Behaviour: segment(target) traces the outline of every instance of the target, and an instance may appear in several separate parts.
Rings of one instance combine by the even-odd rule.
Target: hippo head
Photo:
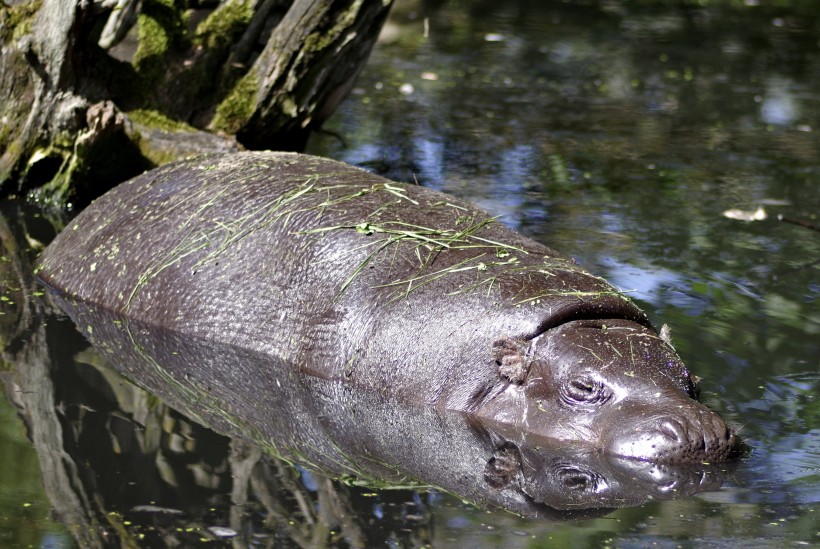
[[[672,347],[651,329],[630,320],[573,320],[550,329],[529,341],[499,340],[494,349],[503,389],[487,393],[477,411],[478,417],[495,425],[513,426],[522,432],[560,441],[586,444],[612,456],[657,463],[678,464],[725,461],[739,454],[742,445],[738,437],[717,414],[697,401],[694,381]]]

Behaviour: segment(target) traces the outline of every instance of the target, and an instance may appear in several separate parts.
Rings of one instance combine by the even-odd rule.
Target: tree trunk
[[[193,154],[249,148],[302,149],[311,130],[319,128],[346,95],[372,47],[393,0],[219,0],[0,0],[0,129],[0,196],[25,194],[52,203],[84,203],[119,182],[153,166]]]

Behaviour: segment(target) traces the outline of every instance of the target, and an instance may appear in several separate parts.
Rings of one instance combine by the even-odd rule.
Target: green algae
[[[249,236],[279,223],[288,224],[294,215],[312,212],[320,219],[328,209],[337,209],[345,204],[375,193],[383,193],[396,198],[380,204],[358,222],[312,228],[293,234],[323,237],[336,232],[354,232],[365,237],[359,245],[350,245],[339,253],[360,257],[363,250],[368,253],[356,263],[338,289],[334,299],[340,298],[374,260],[386,253],[396,253],[400,246],[408,246],[417,263],[414,274],[375,286],[386,289],[388,302],[397,301],[430,284],[456,274],[474,273],[473,282],[461,280],[460,286],[444,294],[449,296],[482,290],[490,296],[500,277],[510,275],[550,277],[569,271],[597,279],[565,258],[545,256],[541,262],[523,261],[531,253],[521,247],[485,237],[484,230],[498,221],[494,218],[460,214],[450,228],[429,227],[391,218],[388,209],[405,201],[414,205],[420,204],[408,195],[404,187],[388,182],[365,186],[345,184],[327,184],[337,173],[303,175],[303,180],[283,195],[270,198],[241,216],[231,219],[213,217],[210,211],[233,187],[225,187],[215,192],[205,188],[180,201],[174,208],[182,208],[189,203],[198,205],[178,227],[181,235],[178,241],[141,273],[125,302],[123,312],[127,311],[143,287],[159,274],[188,257],[200,254],[189,267],[193,273],[215,262]],[[615,290],[581,291],[570,288],[553,288],[534,295],[526,295],[513,300],[513,305],[538,304],[543,300],[558,297],[595,298],[605,296],[623,296]],[[432,269],[434,263],[444,251],[468,252],[449,265]],[[436,206],[459,208],[453,204],[442,202]],[[325,200],[314,198],[325,193]],[[309,201],[303,200],[311,195],[315,197]]]
[[[323,179],[331,179],[337,175],[333,172],[308,176],[288,192],[273,198],[241,217],[228,220],[215,220],[210,217],[209,210],[231,191],[231,187],[224,187],[216,193],[204,188],[176,204],[179,209],[189,203],[201,203],[187,219],[180,224],[179,229],[183,235],[176,244],[141,273],[124,306],[124,311],[128,310],[139,291],[158,274],[187,257],[203,250],[209,251],[192,266],[193,271],[212,263],[246,237],[279,222],[287,224],[294,214],[313,211],[320,216],[326,209],[375,192],[386,192],[401,199],[413,201],[403,193],[400,187],[388,184],[377,184],[364,188],[348,185],[321,185]],[[328,198],[314,205],[301,205],[298,200],[306,195],[319,193],[326,194]],[[330,198],[330,193],[345,188],[356,190],[335,198]],[[413,231],[403,230],[409,235]]]

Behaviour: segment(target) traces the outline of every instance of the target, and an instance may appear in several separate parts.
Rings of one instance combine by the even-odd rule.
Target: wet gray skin
[[[741,450],[741,440],[719,415],[697,401],[691,376],[670,345],[650,329],[630,321],[611,319],[571,321],[551,329],[524,345],[512,346],[513,350],[501,358],[506,362],[520,360],[526,364],[527,375],[520,383],[510,383],[501,393],[487,398],[475,413],[493,425],[504,423],[525,432],[567,441],[585,441],[613,456],[670,464],[726,461]]]
[[[530,435],[521,447],[506,441],[497,447],[488,461],[484,471],[484,479],[497,490],[515,490],[521,497],[519,509],[529,508],[529,514],[545,514],[541,506],[568,511],[579,511],[587,509],[610,509],[644,504],[649,501],[657,501],[694,495],[702,491],[718,489],[732,468],[725,466],[699,466],[669,465],[614,457],[598,452],[590,452],[588,447],[577,444],[557,445]]]
[[[294,375],[290,364],[271,360],[270,356],[209,339],[192,338],[152,326],[132,322],[129,318],[58,298],[58,302],[86,332],[96,348],[109,362],[172,407],[229,436],[256,444],[277,455],[329,476],[354,475],[358,481],[382,486],[395,481],[399,486],[432,485],[486,508],[503,508],[525,516],[571,521],[599,516],[617,508],[688,496],[707,490],[718,489],[733,465],[674,465],[618,458],[579,441],[565,442],[539,436],[532,430],[505,424],[503,432],[484,425],[476,414],[442,413],[437,410],[343,385],[342,398],[338,381]],[[236,376],[237,367],[247,374]]]
[[[727,460],[739,454],[740,441],[719,416],[696,401],[692,377],[669,344],[659,336],[641,311],[614,288],[555,251],[502,226],[474,205],[422,187],[399,184],[338,162],[285,152],[209,156],[162,167],[118,186],[83,211],[41,255],[38,278],[69,302],[84,303],[175,333],[242,347],[288,366],[293,374],[330,382],[334,389],[314,394],[316,399],[336,399],[340,405],[355,406],[357,394],[373,394],[412,406],[466,414],[489,427],[533,434],[558,443],[578,442],[605,454],[660,463],[697,463]],[[271,374],[237,365],[224,379],[260,379]],[[214,372],[202,372],[202,386],[212,385]],[[195,369],[185,374],[195,380]]]

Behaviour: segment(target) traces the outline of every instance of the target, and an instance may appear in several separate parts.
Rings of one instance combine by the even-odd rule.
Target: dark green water
[[[243,542],[254,546],[617,547],[799,547],[820,544],[818,509],[820,498],[820,231],[777,220],[777,216],[820,224],[820,10],[816,2],[761,2],[450,2],[435,10],[401,2],[353,93],[325,127],[343,136],[316,135],[308,151],[363,166],[396,180],[413,181],[473,200],[514,228],[576,258],[583,266],[631,293],[657,325],[669,323],[678,352],[702,380],[702,399],[738,426],[753,450],[718,491],[616,511],[602,518],[572,523],[525,520],[503,512],[486,513],[441,493],[363,489],[302,475],[273,461],[256,467],[249,494],[230,494],[248,451],[205,429],[118,377],[90,351],[68,321],[56,319],[38,295],[18,281],[35,254],[18,251],[35,240],[46,244],[54,231],[46,220],[4,205],[2,310],[3,378],[7,399],[0,401],[0,546],[88,547],[119,536],[138,546],[221,544],[208,526],[244,525]],[[754,213],[760,206],[768,218],[749,222],[726,218],[728,209]],[[15,331],[34,310],[45,315],[22,335]]]

